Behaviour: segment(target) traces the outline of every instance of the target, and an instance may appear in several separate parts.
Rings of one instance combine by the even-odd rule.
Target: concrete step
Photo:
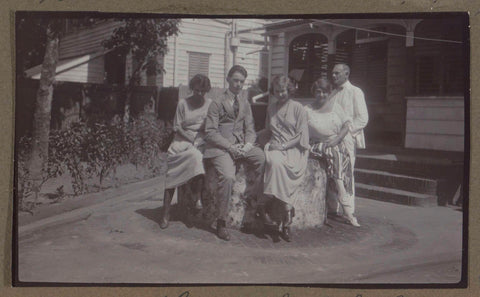
[[[421,194],[408,191],[377,186],[360,183],[356,183],[355,186],[356,196],[387,202],[392,202],[394,203],[412,206],[422,206],[426,207],[433,206],[437,206],[437,196],[435,195]]]
[[[427,178],[410,176],[408,175],[396,174],[384,171],[357,168],[355,171],[355,181],[363,184],[383,187],[415,192],[416,193],[433,195],[437,195],[438,184],[437,180]]]

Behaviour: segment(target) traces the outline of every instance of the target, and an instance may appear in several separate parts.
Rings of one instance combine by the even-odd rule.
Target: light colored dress
[[[267,110],[267,116],[266,129],[271,130],[271,135],[270,142],[285,143],[298,136],[300,137],[300,142],[296,146],[284,151],[279,151],[275,150],[269,151],[269,143],[265,147],[265,153],[266,157],[264,181],[264,193],[275,197],[294,206],[296,198],[295,193],[302,182],[306,172],[309,152],[309,142],[307,118],[306,112],[301,104],[289,99],[280,109],[276,103],[270,104]]]
[[[202,107],[194,109],[188,104],[187,100],[183,99],[179,100],[174,120],[173,128],[176,133],[180,127],[195,140],[195,145],[177,132],[167,152],[167,165],[166,184],[165,188],[169,189],[177,187],[187,182],[192,178],[198,175],[205,173],[203,163],[204,135],[205,137],[204,129],[205,121],[208,109],[212,99],[206,98]]]
[[[327,173],[329,177],[342,180],[346,190],[349,195],[353,195],[354,188],[353,179],[353,168],[347,143],[351,142],[351,134],[348,132],[344,139],[337,145],[333,147],[325,147],[324,143],[337,137],[340,133],[344,124],[351,123],[351,118],[349,118],[340,105],[333,103],[330,111],[320,111],[316,110],[310,105],[304,107],[307,113],[310,139],[310,143],[312,146],[312,151],[313,155],[323,158],[327,161]],[[342,201],[342,204],[349,204],[349,201]]]

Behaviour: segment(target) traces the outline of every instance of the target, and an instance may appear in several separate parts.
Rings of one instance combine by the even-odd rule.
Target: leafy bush
[[[152,175],[156,175],[159,174],[162,167],[161,164],[162,159],[160,153],[165,151],[171,141],[173,135],[173,131],[171,128],[167,128],[159,121],[151,117],[144,116],[134,120],[129,131],[129,139],[133,145],[131,155],[130,162],[137,166],[143,166],[147,167]]]
[[[74,123],[66,130],[56,130],[50,132],[49,157],[48,164],[43,171],[40,187],[49,179],[59,176],[66,172],[72,177],[72,187],[76,196],[88,192],[87,181],[93,177],[99,177],[100,187],[106,176],[113,173],[114,177],[118,166],[129,163],[147,168],[149,176],[155,176],[161,173],[163,159],[161,155],[168,147],[173,137],[173,130],[164,126],[162,122],[153,117],[143,116],[126,125],[121,120],[110,123],[97,123],[92,125],[82,122]],[[28,155],[31,150],[31,138],[24,137],[17,142],[18,193],[22,206],[24,201],[23,196],[38,195],[39,189],[34,189],[34,184],[28,172]]]
[[[125,135],[123,125],[117,124],[96,124],[90,129],[90,133],[85,136],[85,141],[83,145],[84,152],[86,153],[86,169],[90,177],[93,175],[99,177],[100,185],[102,185],[103,179],[119,165],[123,163],[127,160],[128,153],[131,146],[128,140],[128,135]]]
[[[17,141],[16,145],[17,179],[17,194],[20,210],[30,211],[34,206],[38,197],[39,190],[48,179],[56,177],[62,173],[60,166],[54,162],[49,161],[42,169],[40,180],[35,183],[30,173],[28,164],[30,157],[33,141],[31,137],[27,136],[23,136]],[[33,202],[32,198],[33,195]]]
[[[87,171],[82,160],[86,157],[84,153],[89,153],[83,149],[85,149],[86,140],[91,131],[92,130],[83,123],[73,123],[68,130],[63,130],[51,131],[50,137],[49,154],[49,163],[55,167],[60,168],[59,172],[63,173],[63,169],[68,170],[72,179],[72,186],[75,194],[82,194],[86,191],[85,182],[87,175]]]

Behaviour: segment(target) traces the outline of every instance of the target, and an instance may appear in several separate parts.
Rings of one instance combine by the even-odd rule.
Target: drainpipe
[[[271,83],[272,69],[272,57],[273,47],[272,40],[271,36],[266,36],[265,34],[265,41],[268,46],[268,86],[269,88]]]
[[[238,47],[240,42],[239,43],[239,39],[237,36],[237,24],[236,20],[232,20],[232,35],[230,41],[230,46],[233,54],[233,58],[232,59],[233,65],[236,65],[236,59]]]
[[[226,88],[226,79],[229,69],[229,37],[231,36],[231,32],[229,31],[228,30],[225,34],[224,43],[224,84],[224,88]]]
[[[172,86],[175,87],[176,81],[176,71],[177,49],[177,38],[178,37],[174,36],[174,48],[173,52],[174,56],[173,59],[173,74],[172,72],[173,78],[173,82]]]

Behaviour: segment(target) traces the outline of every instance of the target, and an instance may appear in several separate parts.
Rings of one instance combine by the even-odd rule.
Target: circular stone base
[[[315,159],[309,159],[305,179],[296,194],[295,213],[291,227],[297,229],[304,229],[323,226],[326,213],[325,203],[327,178],[323,163]],[[239,161],[237,164],[236,180],[233,186],[232,194],[229,205],[229,214],[227,224],[228,227],[238,229],[247,224],[254,228],[262,228],[261,224],[255,215],[257,207],[257,195],[251,194],[254,181],[256,177],[253,171],[248,167],[246,163]],[[206,169],[204,190],[201,194],[203,207],[201,217],[205,220],[207,224],[213,224],[217,219],[215,194],[218,183],[217,173],[208,160],[204,163]],[[189,184],[187,184],[178,188],[178,200],[179,206],[192,204],[192,197],[196,197],[198,193],[192,193]],[[279,204],[275,203],[276,199],[272,199],[266,206],[268,212],[275,221],[281,221]]]

